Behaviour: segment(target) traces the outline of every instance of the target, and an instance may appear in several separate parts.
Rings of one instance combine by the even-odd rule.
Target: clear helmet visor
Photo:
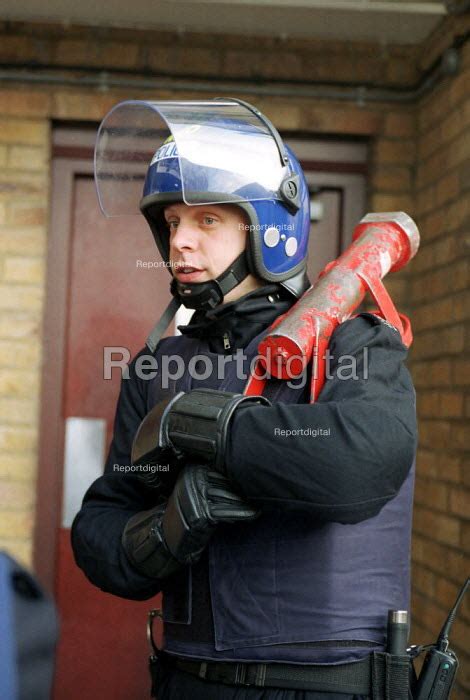
[[[95,180],[100,206],[106,216],[138,214],[148,168],[166,159],[177,163],[183,200],[186,204],[208,204],[269,199],[280,199],[279,191],[281,183],[289,173],[289,168],[283,159],[282,142],[274,137],[272,127],[246,106],[234,101],[174,102],[128,101],[119,103],[104,118],[99,128],[95,149]]]

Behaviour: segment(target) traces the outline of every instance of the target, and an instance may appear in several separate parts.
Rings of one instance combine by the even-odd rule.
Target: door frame
[[[33,546],[33,565],[38,578],[48,591],[54,593],[57,558],[58,533],[61,522],[65,421],[63,411],[63,396],[66,365],[67,318],[70,282],[70,259],[72,239],[72,217],[75,179],[80,176],[93,176],[93,162],[89,148],[74,148],[74,157],[67,157],[67,151],[53,146],[51,174],[50,224],[48,233],[46,291],[43,321],[43,357],[41,379],[38,462],[35,519]]]

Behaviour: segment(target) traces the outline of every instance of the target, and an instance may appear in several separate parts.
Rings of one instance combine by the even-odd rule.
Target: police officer
[[[200,103],[124,103],[121,114],[157,115],[172,132],[150,161],[140,206],[172,275],[173,304],[130,366],[129,379],[123,379],[115,420],[114,435],[104,474],[89,488],[71,531],[76,561],[94,585],[116,595],[141,601],[163,591],[164,645],[154,671],[157,698],[316,700],[386,697],[373,692],[374,658],[384,650],[388,609],[408,609],[409,554],[416,432],[414,389],[404,363],[406,350],[397,331],[369,313],[342,323],[332,336],[328,379],[317,403],[309,404],[308,381],[293,382],[271,379],[263,396],[243,397],[249,365],[268,326],[295,303],[308,286],[305,269],[310,221],[308,189],[300,165],[268,120],[248,104],[231,101]],[[150,379],[142,371],[141,359],[150,353],[160,369],[166,357],[179,356],[185,369],[176,377],[153,372]],[[181,336],[158,339],[179,303],[196,310]],[[105,210],[110,178],[103,147],[101,203]],[[145,137],[155,134],[142,119],[135,119]],[[115,471],[115,465],[136,465],[132,475]],[[354,366],[353,373],[340,371],[345,355]],[[119,133],[113,111],[113,134]]]

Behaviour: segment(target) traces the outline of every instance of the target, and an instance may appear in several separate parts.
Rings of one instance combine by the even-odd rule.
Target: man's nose
[[[197,232],[194,226],[189,222],[180,221],[175,231],[170,235],[170,246],[179,251],[186,249],[195,249],[197,246]]]

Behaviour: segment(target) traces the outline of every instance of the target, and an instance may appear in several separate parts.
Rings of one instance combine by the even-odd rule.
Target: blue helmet
[[[230,162],[225,169],[225,162],[198,162],[179,152],[173,135],[166,139],[154,155],[147,171],[140,207],[150,226],[163,259],[169,260],[169,237],[163,214],[164,207],[172,203],[183,201],[188,204],[227,203],[238,205],[247,215],[249,223],[245,261],[249,272],[268,282],[280,282],[296,296],[300,296],[309,284],[305,273],[310,223],[310,201],[308,187],[301,167],[292,150],[283,143],[278,133],[266,118],[255,110],[262,123],[262,127],[233,119],[217,120],[217,128],[236,133],[237,138],[246,136],[248,144],[257,145],[256,136],[262,133],[266,138],[266,124],[270,125],[268,134],[276,142],[278,163],[275,168],[283,173],[281,180],[270,181],[266,170],[261,178],[254,173],[252,181],[247,181],[247,173],[231,169]],[[218,138],[210,121],[207,125]],[[267,170],[273,167],[267,162]]]

